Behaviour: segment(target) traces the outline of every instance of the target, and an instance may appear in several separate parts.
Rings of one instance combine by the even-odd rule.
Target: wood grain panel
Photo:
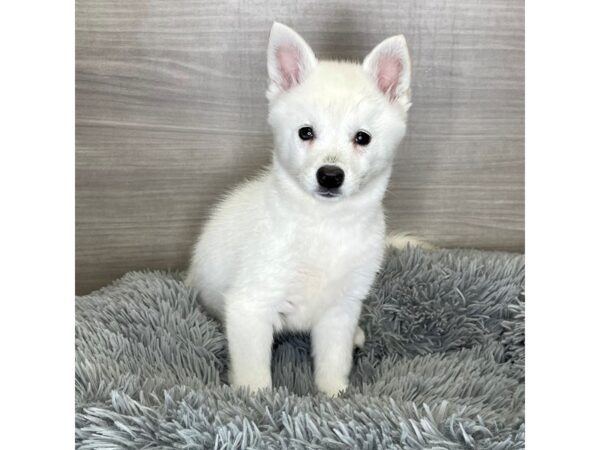
[[[105,285],[128,270],[150,268],[185,268],[195,235],[214,203],[224,191],[258,172],[270,160],[271,136],[266,121],[266,44],[271,22],[276,19],[297,29],[323,59],[334,57],[359,60],[384,37],[404,32],[413,57],[413,101],[407,137],[400,151],[386,202],[389,228],[415,231],[438,245],[522,251],[524,246],[524,22],[522,2],[509,0],[467,1],[413,0],[400,2],[376,0],[337,0],[329,2],[151,0],[76,0],[76,244],[77,292],[81,294]]]

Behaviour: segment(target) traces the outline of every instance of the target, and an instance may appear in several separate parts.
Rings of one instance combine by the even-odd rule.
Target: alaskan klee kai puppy
[[[362,347],[365,337],[358,324],[362,301],[366,296],[383,259],[385,240],[385,226],[382,202],[391,173],[394,155],[405,133],[407,114],[410,104],[410,59],[405,39],[401,34],[384,40],[367,55],[362,65],[348,62],[318,61],[310,47],[295,31],[279,23],[273,23],[268,45],[269,103],[269,121],[274,133],[274,152],[270,168],[259,178],[241,185],[216,207],[195,247],[186,283],[198,289],[207,311],[224,322],[229,349],[231,384],[256,390],[271,387],[271,354],[274,333],[286,330],[311,332],[316,385],[320,391],[333,396],[347,388],[354,345]],[[400,238],[391,243],[401,247],[408,238]]]

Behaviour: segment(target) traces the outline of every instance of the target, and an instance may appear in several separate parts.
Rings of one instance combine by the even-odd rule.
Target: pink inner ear
[[[289,45],[278,47],[276,54],[282,81],[282,88],[286,90],[299,83],[301,70],[301,60],[299,51],[295,46]]]
[[[397,57],[387,55],[380,58],[377,65],[377,83],[380,90],[394,98],[397,90],[403,68],[401,60]]]

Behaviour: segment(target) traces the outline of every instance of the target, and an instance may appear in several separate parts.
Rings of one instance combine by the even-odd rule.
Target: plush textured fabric
[[[205,315],[196,295],[183,285],[180,273],[131,272],[110,286],[76,299],[76,446],[81,449],[130,448],[243,449],[281,448],[300,449],[516,449],[524,446],[524,257],[512,254],[456,250],[390,250],[370,296],[365,300],[361,323],[366,335],[365,348],[356,351],[350,390],[333,399],[316,392],[312,380],[309,336],[300,335],[277,336],[273,351],[273,390],[252,395],[227,386],[227,346],[221,325]]]

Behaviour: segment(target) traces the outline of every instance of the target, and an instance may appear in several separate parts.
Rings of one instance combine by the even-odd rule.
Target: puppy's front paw
[[[232,386],[236,388],[242,388],[246,389],[251,393],[255,393],[260,390],[266,389],[270,389],[272,385],[270,374],[249,373],[242,376],[232,373],[230,373],[230,378]]]
[[[336,397],[348,388],[348,382],[342,379],[340,380],[327,380],[317,381],[317,387],[320,392],[322,392],[331,397]]]

